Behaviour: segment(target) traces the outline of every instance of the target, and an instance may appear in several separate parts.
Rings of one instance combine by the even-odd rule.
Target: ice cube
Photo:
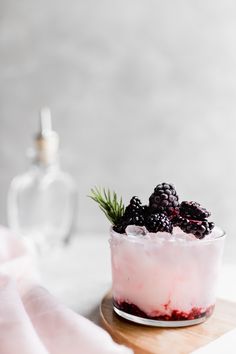
[[[190,233],[183,233],[175,235],[175,237],[174,237],[176,241],[180,242],[183,241],[181,242],[185,241],[184,242],[188,241],[186,242],[191,241],[189,242],[194,241],[195,241],[198,239],[195,237],[196,236]]]
[[[174,227],[173,232],[173,239],[177,241],[192,241],[196,240],[196,238],[193,234],[189,233],[186,233],[178,227]]]
[[[136,236],[134,237],[140,236],[144,236],[148,233],[146,228],[142,226],[130,225],[128,226],[127,226],[125,231],[128,236]]]
[[[174,236],[177,235],[185,234],[184,230],[183,232],[181,228],[177,226],[178,227],[174,227],[173,230],[173,234]]]

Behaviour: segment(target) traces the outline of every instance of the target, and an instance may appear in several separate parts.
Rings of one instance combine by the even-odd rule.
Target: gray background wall
[[[37,128],[37,111],[44,104],[51,106],[55,128],[61,135],[62,165],[73,174],[78,184],[80,203],[78,222],[78,232],[107,232],[108,224],[97,208],[86,196],[91,186],[104,185],[116,190],[127,201],[133,194],[138,194],[145,202],[156,184],[163,181],[174,182],[182,198],[200,201],[212,211],[213,217],[229,234],[227,253],[233,260],[236,243],[235,239],[236,227],[236,164],[235,160],[236,128],[235,116],[236,108],[236,2],[227,0],[204,1],[110,0],[50,0],[0,0],[0,192],[0,222],[6,223],[6,194],[11,178],[26,168],[25,150],[31,145],[31,139]]]

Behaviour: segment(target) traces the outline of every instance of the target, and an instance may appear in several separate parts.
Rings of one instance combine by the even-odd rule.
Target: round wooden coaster
[[[202,324],[189,327],[179,328],[161,328],[142,326],[123,319],[116,315],[113,310],[111,293],[108,293],[102,300],[100,308],[100,314],[101,324],[111,335],[116,342],[127,346],[133,349],[135,354],[167,354],[171,353],[180,354],[188,354],[202,346],[203,346],[230,330],[236,327],[236,303],[229,302],[221,299],[217,301],[216,308],[212,317]]]

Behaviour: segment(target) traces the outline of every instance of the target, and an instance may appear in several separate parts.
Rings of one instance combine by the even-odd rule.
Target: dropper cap
[[[51,112],[49,108],[47,107],[45,107],[40,110],[39,118],[40,128],[40,132],[42,135],[46,135],[51,133],[52,131],[52,125]]]
[[[47,165],[52,163],[56,160],[58,152],[59,146],[59,137],[57,133],[52,129],[52,122],[50,109],[47,107],[45,107],[40,110],[39,128],[40,128],[35,140],[37,160],[42,163]]]

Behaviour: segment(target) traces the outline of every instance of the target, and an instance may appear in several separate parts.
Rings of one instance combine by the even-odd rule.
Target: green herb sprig
[[[110,222],[114,225],[116,225],[119,219],[123,216],[125,208],[122,198],[118,198],[116,193],[104,188],[94,187],[95,188],[91,189],[91,193],[89,197],[96,202],[97,202],[100,208],[104,213]]]

